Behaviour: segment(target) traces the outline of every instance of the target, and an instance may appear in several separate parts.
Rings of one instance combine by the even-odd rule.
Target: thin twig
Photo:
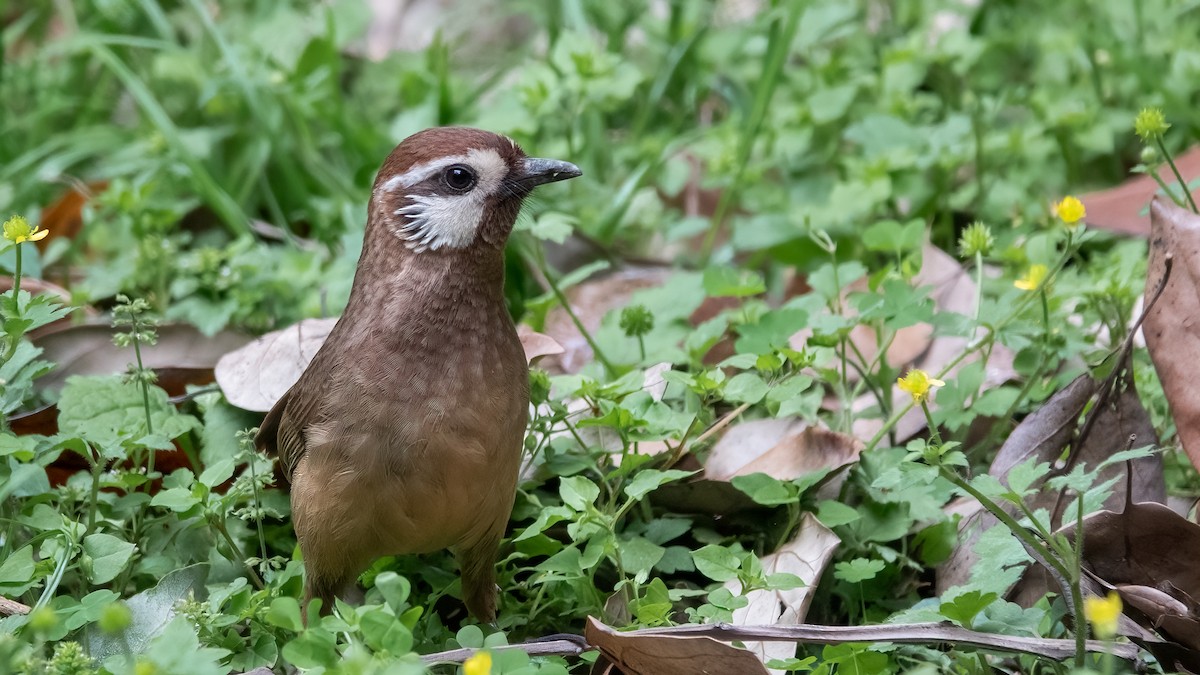
[[[1028,654],[1061,661],[1075,654],[1074,640],[1024,637],[978,632],[942,623],[896,624],[864,626],[780,625],[756,625],[737,626],[723,623],[646,629],[621,633],[622,637],[676,636],[686,638],[708,637],[726,642],[739,641],[764,641],[827,644],[831,645],[858,642],[886,642],[935,645],[941,643],[1007,652]],[[517,649],[536,656],[561,655],[578,655],[587,648],[578,640],[559,639],[551,641],[533,641],[494,648],[493,651]],[[1126,661],[1137,661],[1139,650],[1135,644],[1088,640],[1085,648],[1090,652],[1102,653],[1109,652]],[[457,649],[422,656],[423,663],[460,663],[479,651],[475,649]]]

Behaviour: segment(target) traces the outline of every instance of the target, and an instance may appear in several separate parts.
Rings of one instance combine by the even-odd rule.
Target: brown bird
[[[494,621],[497,604],[495,556],[512,508],[529,407],[528,371],[523,351],[503,296],[504,269],[503,250],[525,198],[536,186],[582,175],[573,163],[529,157],[509,138],[481,130],[449,127],[424,130],[400,142],[381,167],[373,187],[362,251],[346,310],[303,375],[266,416],[255,439],[260,449],[277,454],[292,486],[291,499],[294,526],[306,565],[305,602],[320,597],[323,612],[377,557],[454,549],[461,571],[463,600],[478,621]]]

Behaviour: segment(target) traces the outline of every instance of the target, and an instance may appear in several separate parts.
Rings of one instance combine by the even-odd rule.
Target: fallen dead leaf
[[[43,252],[54,239],[63,237],[72,239],[76,238],[83,226],[82,211],[87,202],[108,187],[108,181],[93,182],[85,184],[75,181],[75,185],[42,212],[39,226],[47,230],[48,236],[36,244]]]
[[[1151,233],[1153,214],[1143,216],[1142,212],[1160,188],[1150,175],[1137,175],[1115,187],[1080,195],[1086,210],[1086,221],[1089,227],[1097,228],[1119,233],[1146,236]],[[1174,160],[1185,180],[1190,181],[1200,175],[1200,146],[1189,149]],[[1163,181],[1170,185],[1175,184],[1175,177],[1169,166],[1165,164],[1157,171]]]
[[[42,358],[57,364],[57,368],[38,380],[39,387],[52,390],[61,389],[67,377],[74,375],[105,375],[125,372],[132,358],[132,350],[113,345],[114,329],[106,323],[95,323],[58,328],[35,337],[33,343],[44,350]],[[189,371],[211,371],[225,354],[250,342],[250,336],[231,331],[223,331],[213,336],[206,336],[189,324],[166,324],[158,326],[158,343],[140,347],[143,364],[159,373],[160,383],[181,380],[211,380],[211,376],[198,372],[188,376]]]
[[[225,354],[218,362],[215,369],[216,380],[230,403],[243,409],[258,412],[267,412],[295,383],[311,361],[336,323],[336,318],[308,319],[283,329],[266,334],[240,348]]]
[[[518,334],[528,363],[532,363],[536,359],[543,356],[562,354],[565,349],[553,338],[547,335],[533,331],[526,326],[518,326]]]
[[[993,461],[988,473],[1006,483],[1009,472],[1016,466],[1030,460],[1050,463],[1053,474],[1064,448],[1068,447],[1078,428],[1080,416],[1099,386],[1090,376],[1082,375],[1052,396],[1036,411],[1027,416],[1011,433]],[[1131,436],[1136,437],[1135,447],[1158,444],[1148,415],[1129,381],[1122,392],[1112,398],[1104,409],[1097,412],[1099,416],[1074,462],[1090,469],[1127,447]],[[1161,456],[1155,455],[1107,467],[1100,472],[1099,482],[1117,478],[1105,504],[1108,509],[1118,508],[1131,497],[1135,501],[1164,502],[1166,495]],[[960,542],[948,560],[938,567],[936,585],[939,593],[967,582],[978,557],[973,548],[981,533],[997,524],[996,519],[971,500],[959,500],[954,507],[971,514],[959,520]],[[1057,491],[1042,488],[1027,502],[1032,510],[1046,508],[1052,512],[1052,526],[1058,527],[1065,502]],[[1014,601],[1039,599],[1047,592],[1047,579],[1039,575],[1027,575],[1013,592]],[[1126,482],[1127,465],[1133,473]],[[1043,480],[1033,484],[1035,488],[1045,484]]]
[[[671,268],[663,266],[648,267],[630,267],[584,281],[564,291],[573,311],[588,332],[593,333],[600,328],[602,319],[611,310],[628,305],[635,292],[664,285],[673,274]],[[593,351],[566,310],[559,306],[548,311],[542,331],[562,346],[564,352],[545,358],[540,366],[551,372],[574,373],[593,360]]]
[[[584,635],[589,644],[597,648],[608,661],[626,675],[766,675],[768,671],[753,653],[707,637],[687,637],[668,635],[625,635],[589,616]],[[602,666],[598,663],[593,672],[606,673]]]
[[[1172,260],[1170,277],[1158,301],[1145,318],[1143,330],[1148,350],[1166,395],[1182,446],[1194,466],[1200,467],[1200,388],[1196,387],[1195,363],[1200,360],[1200,237],[1200,216],[1181,208],[1164,198],[1156,197],[1151,204],[1152,235],[1150,241],[1150,258],[1146,284],[1147,297],[1156,290],[1166,270],[1168,257]]]
[[[789,573],[799,577],[806,585],[796,589],[776,591],[756,589],[747,595],[748,605],[733,611],[733,625],[798,625],[804,622],[818,582],[840,542],[838,536],[818,521],[814,515],[806,512],[802,517],[800,527],[794,539],[773,553],[761,559],[764,574]],[[797,645],[785,642],[746,642],[745,648],[756,654],[764,664],[774,659],[786,659],[795,656]],[[732,593],[741,594],[741,584],[736,580],[732,580],[725,585]],[[767,669],[772,673],[783,674],[783,670]]]
[[[707,478],[715,480],[729,480],[736,476],[757,473],[764,473],[780,480],[790,480],[821,469],[836,469],[856,461],[864,445],[853,437],[823,428],[805,426],[799,432],[787,434],[771,445],[755,447],[742,445],[738,456],[728,457],[718,453],[731,445],[715,447],[705,465]],[[735,465],[732,471],[727,467]],[[716,458],[714,469],[714,454]]]

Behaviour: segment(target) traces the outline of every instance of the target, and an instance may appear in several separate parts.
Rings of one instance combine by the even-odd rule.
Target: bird
[[[331,612],[334,599],[353,589],[359,575],[379,557],[453,550],[459,566],[463,601],[471,615],[483,623],[494,622],[497,613],[496,558],[513,506],[529,411],[528,366],[504,297],[504,249],[525,199],[537,186],[581,176],[580,168],[567,161],[528,157],[513,139],[487,131],[463,127],[436,127],[419,132],[401,141],[384,161],[373,184],[361,252],[347,306],[328,337],[300,377],[266,415],[254,439],[259,450],[276,456],[291,486],[292,519],[305,568],[304,605],[319,597],[322,615]]]

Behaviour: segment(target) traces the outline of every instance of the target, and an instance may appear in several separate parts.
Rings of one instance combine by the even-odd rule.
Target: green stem
[[[1086,620],[1082,615],[1082,597],[1079,587],[1078,579],[1073,577],[1072,571],[1045,545],[1017,522],[1010,514],[993,501],[977,490],[957,474],[943,466],[938,466],[939,474],[980,503],[989,513],[995,517],[1026,546],[1036,552],[1040,558],[1055,569],[1064,580],[1068,580],[1068,588],[1064,590],[1072,596],[1072,609],[1074,613],[1076,652],[1076,667],[1082,668],[1086,647],[1086,627],[1080,627]]]
[[[1080,585],[1082,577],[1082,562],[1084,542],[1084,492],[1077,492],[1077,520],[1075,529],[1074,564],[1074,575],[1071,579],[1072,591],[1074,598],[1077,603],[1076,607],[1082,609],[1082,595]],[[1082,668],[1085,654],[1089,628],[1085,617],[1075,616],[1076,668]]]
[[[573,309],[569,301],[551,274],[545,262],[544,256],[539,249],[538,255],[536,257],[537,264],[552,292],[577,329],[591,348],[595,357],[602,365],[609,376],[615,376],[617,372],[614,366],[606,357],[592,336],[590,332],[584,325]]]
[[[21,246],[19,243],[14,247],[15,263],[13,285],[12,292],[13,290],[14,310],[19,309],[19,297],[22,274],[22,261]]]
[[[139,339],[140,323],[135,316],[132,326],[132,338],[138,370],[139,383],[142,391],[144,413],[148,435],[154,434],[151,413],[149,390],[149,385],[144,378],[145,370],[141,353]],[[149,447],[147,463],[147,478],[151,477],[154,471],[156,449]]]
[[[1187,202],[1194,213],[1200,213],[1196,203],[1193,198],[1187,183],[1182,176],[1177,167],[1172,157],[1165,147],[1161,136],[1157,136],[1155,140],[1160,152],[1162,153],[1175,176],[1185,197]]]
[[[213,526],[226,542],[234,554],[244,566],[255,585],[261,590],[267,587],[253,566],[248,563],[240,547],[232,537],[225,525],[223,518],[214,514],[210,521]]]

